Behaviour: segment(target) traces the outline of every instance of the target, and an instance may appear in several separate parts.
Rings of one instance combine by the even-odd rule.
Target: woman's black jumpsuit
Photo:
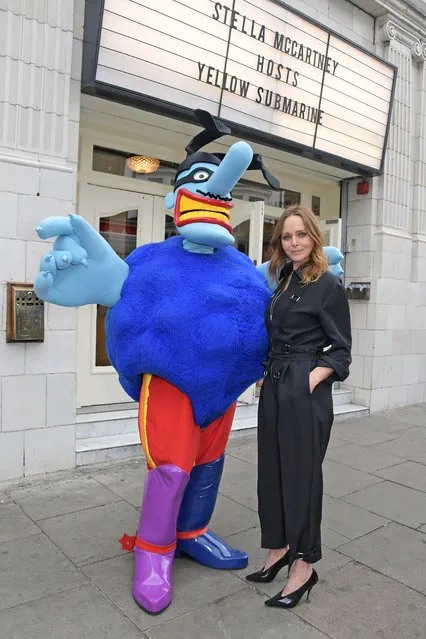
[[[291,262],[282,269],[279,285],[266,310],[265,320],[269,336],[269,355],[265,367],[265,377],[260,396],[258,430],[258,493],[261,530],[261,547],[271,549],[289,548],[291,562],[298,558],[313,564],[321,558],[321,539],[320,532],[323,494],[322,463],[326,452],[333,420],[332,383],[348,376],[351,359],[351,333],[349,307],[344,287],[335,276],[326,271],[317,282],[307,285],[302,284],[300,271],[294,271],[287,290],[283,292],[283,284],[293,268]],[[310,393],[309,374],[317,366],[332,368],[334,372]]]

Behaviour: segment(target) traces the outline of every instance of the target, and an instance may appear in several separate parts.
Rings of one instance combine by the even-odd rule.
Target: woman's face
[[[308,234],[302,218],[298,215],[292,215],[285,219],[281,236],[281,243],[284,251],[288,258],[292,260],[294,268],[297,269],[308,260],[312,251],[314,244],[313,240]]]

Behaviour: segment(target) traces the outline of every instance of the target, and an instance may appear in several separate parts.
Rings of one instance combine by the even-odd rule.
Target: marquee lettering
[[[291,65],[291,58],[296,59],[334,76],[340,63],[301,42],[293,39],[278,31],[267,30],[265,25],[260,24],[250,17],[235,10],[230,6],[219,2],[215,2],[213,14],[211,16],[214,20],[268,45],[265,56],[257,54],[256,71],[283,84],[298,88],[300,79],[303,87],[303,74],[299,71],[295,71]],[[198,80],[255,102],[262,105],[284,113],[313,123],[321,126],[324,113],[319,107],[303,103],[285,95],[285,90],[280,92],[274,83],[274,90],[252,84],[248,81],[204,63],[198,62]],[[270,57],[270,53],[273,49],[285,54],[289,59],[288,63],[284,63],[281,56],[279,62]]]

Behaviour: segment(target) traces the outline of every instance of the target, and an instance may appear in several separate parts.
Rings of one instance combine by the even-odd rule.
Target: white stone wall
[[[307,0],[306,2],[302,0],[286,0],[286,3],[291,6],[345,37],[369,50],[374,50],[374,18],[370,15],[347,0]]]
[[[75,209],[80,97],[80,77],[84,5],[83,0],[0,0],[0,170],[0,481],[71,467],[75,465],[76,316],[75,310],[46,305],[44,344],[6,344],[6,281],[33,282],[37,274],[40,258],[48,249],[48,243],[39,241],[34,230],[38,222],[46,216],[67,214]]]
[[[365,196],[356,196],[356,179],[351,182],[349,190],[348,241],[349,254],[346,261],[346,278],[353,281],[370,281],[372,285],[370,302],[351,302],[354,341],[353,352],[353,363],[348,383],[354,390],[355,401],[368,406],[372,412],[426,401],[426,133],[426,31],[424,26],[403,23],[389,13],[376,23],[377,52],[399,68],[392,121],[383,176],[370,180],[370,193]]]

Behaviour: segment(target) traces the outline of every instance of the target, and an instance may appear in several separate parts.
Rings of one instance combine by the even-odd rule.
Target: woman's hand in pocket
[[[318,385],[333,373],[333,369],[326,367],[316,367],[310,372],[309,377],[309,385],[310,393],[312,393]]]

